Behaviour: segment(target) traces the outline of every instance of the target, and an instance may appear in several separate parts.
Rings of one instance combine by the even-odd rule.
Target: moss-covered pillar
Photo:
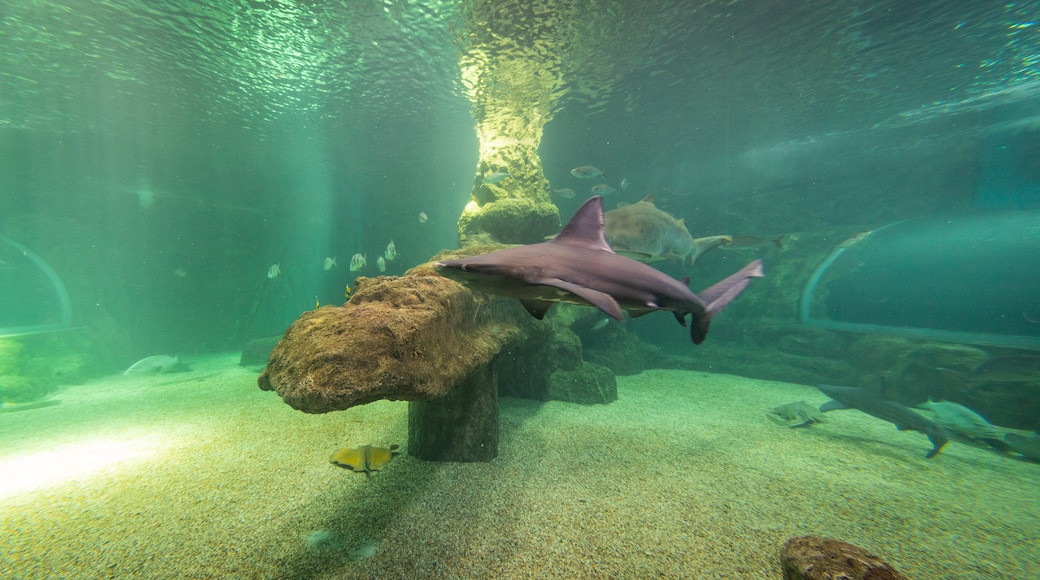
[[[445,396],[428,401],[413,401],[409,403],[408,423],[408,454],[419,459],[431,461],[474,462],[489,462],[497,456],[499,431],[497,385],[493,371],[493,365],[489,364],[471,375],[455,387]]]
[[[480,148],[479,159],[470,201],[459,220],[460,242],[473,234],[488,233],[501,243],[534,243],[544,241],[544,236],[558,232],[560,225],[559,211],[550,199],[550,191],[538,152],[544,124],[551,119],[554,102],[563,91],[560,52],[554,48],[560,37],[558,7],[543,0],[497,5],[491,2],[475,2],[466,11],[460,37],[460,62],[462,81],[470,99]]]

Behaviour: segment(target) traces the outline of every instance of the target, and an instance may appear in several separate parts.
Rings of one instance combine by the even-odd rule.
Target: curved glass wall
[[[817,269],[804,290],[801,305],[801,319],[803,324],[841,330],[883,333],[985,345],[1040,349],[1040,216],[1040,210],[1012,212],[989,212],[907,219],[861,235],[835,249]]]
[[[3,298],[0,302],[0,337],[68,329],[71,319],[71,303],[64,284],[56,272],[39,256],[26,247],[7,237],[0,236],[0,294]]]

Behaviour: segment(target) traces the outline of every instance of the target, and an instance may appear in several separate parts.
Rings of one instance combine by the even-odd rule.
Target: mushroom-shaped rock
[[[831,580],[840,578],[848,580],[906,580],[904,576],[879,557],[857,546],[837,540],[815,536],[789,538],[783,545],[780,552],[782,570],[784,580]]]
[[[292,408],[311,413],[324,413],[384,399],[393,400],[424,401],[440,397],[490,362],[503,346],[519,334],[517,328],[502,322],[493,323],[479,311],[481,307],[468,290],[455,282],[442,277],[418,273],[401,277],[359,278],[355,295],[342,307],[327,306],[305,313],[294,322],[272,352],[266,369],[258,379],[260,389],[276,391]]]

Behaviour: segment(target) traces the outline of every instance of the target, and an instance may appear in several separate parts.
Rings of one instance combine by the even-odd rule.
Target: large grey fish
[[[914,430],[926,435],[933,444],[933,448],[925,457],[930,458],[939,453],[949,440],[948,436],[931,420],[898,403],[883,398],[877,393],[867,389],[842,386],[818,385],[818,389],[832,399],[819,407],[820,412],[825,413],[829,411],[853,408],[880,419],[893,423],[900,430]]]
[[[133,364],[123,373],[124,375],[147,374],[163,374],[175,372],[184,372],[193,370],[188,365],[183,363],[178,357],[165,355],[153,355],[140,360]]]
[[[597,196],[586,201],[555,239],[547,242],[511,248],[469,258],[440,261],[433,264],[439,273],[481,291],[519,299],[530,314],[541,320],[556,301],[594,306],[616,320],[623,320],[623,309],[635,317],[659,310],[672,311],[680,324],[686,327],[686,314],[693,315],[689,333],[694,344],[700,344],[705,339],[711,319],[746,288],[752,278],[762,276],[761,260],[755,260],[737,272],[698,294],[694,294],[688,287],[688,279],[676,280],[647,265],[615,253],[604,238],[603,199]]]
[[[606,239],[615,252],[645,262],[652,262],[665,259],[688,263],[692,266],[703,253],[730,241],[730,236],[716,236],[694,239],[690,234],[684,222],[657,208],[654,204],[654,195],[650,194],[639,202],[608,211],[604,214]]]
[[[1040,461],[1040,435],[1034,434],[1030,436],[1012,432],[1007,432],[1004,439],[1011,449],[1033,460]]]
[[[930,400],[917,406],[930,410],[934,413],[934,422],[948,433],[960,436],[970,440],[1000,439],[1001,435],[997,428],[983,417],[968,407],[952,402],[935,402]]]

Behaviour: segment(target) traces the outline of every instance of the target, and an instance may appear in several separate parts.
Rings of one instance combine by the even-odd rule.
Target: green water
[[[929,398],[954,400],[981,412],[991,422],[1028,433],[1040,428],[1040,369],[1030,348],[1040,334],[1036,208],[1040,206],[1040,2],[650,0],[0,0],[0,461],[15,460],[69,442],[27,426],[60,420],[62,432],[114,435],[90,418],[90,385],[106,385],[144,356],[179,356],[195,369],[188,374],[158,375],[205,391],[217,370],[210,357],[233,360],[248,341],[280,334],[315,305],[341,305],[358,276],[398,276],[458,243],[458,223],[481,177],[482,145],[475,126],[514,130],[519,118],[564,222],[602,183],[616,190],[604,198],[606,210],[653,195],[658,208],[683,221],[692,236],[757,236],[767,243],[707,252],[693,268],[666,260],[652,264],[699,292],[756,257],[767,273],[715,320],[706,343],[695,348],[668,312],[609,324],[595,308],[558,309],[546,324],[574,332],[568,348],[623,379],[655,368],[729,374],[806,386],[821,384],[882,385],[885,396],[911,406]],[[885,261],[892,252],[911,253],[898,238],[868,235],[813,287],[813,318],[875,325],[869,331],[803,326],[799,303],[814,271],[844,240],[891,224],[931,223],[927,230],[911,231],[913,249],[921,249],[928,266]],[[1031,572],[1022,549],[1005,552],[1005,565],[955,571],[941,566],[942,553],[956,553],[957,531],[930,545],[935,561],[913,552],[911,567],[939,578],[1012,578]],[[910,453],[884,469],[933,469],[932,463],[956,461],[976,479],[1012,461],[1015,479],[1038,467],[1014,454],[961,445],[963,450],[926,461]],[[1014,527],[1023,539],[1038,535],[1006,515],[1013,505],[1036,503],[1028,487],[991,497],[980,510],[939,493],[966,536],[984,518]],[[945,239],[943,224],[995,211],[1014,217],[1015,231]],[[691,568],[641,568],[628,563],[595,569],[603,575],[691,577]],[[415,574],[474,575],[479,566],[427,567],[422,558],[406,560]],[[878,420],[879,431],[843,433],[852,439],[920,438]],[[668,425],[646,437],[656,455],[685,434]],[[990,380],[976,369],[989,359],[1015,362],[999,380]],[[42,577],[62,573],[56,563],[35,570],[22,564],[8,575]],[[526,402],[503,405],[503,425],[527,415]],[[561,571],[605,553],[572,551]],[[748,405],[756,419],[781,402],[763,398]],[[706,577],[745,577],[716,561]],[[570,170],[590,164],[604,173],[587,181]],[[240,389],[254,381],[256,367],[235,371]],[[502,477],[515,478],[527,463],[512,457]],[[859,469],[868,470],[870,453],[857,447]],[[88,527],[63,529],[62,537],[89,535]],[[396,258],[376,266],[391,240]],[[37,496],[18,488],[20,506]],[[890,508],[879,526],[896,525]],[[133,424],[134,405],[119,407]],[[833,457],[813,456],[821,470]],[[294,539],[321,529],[292,530]],[[351,271],[357,253],[368,263]]]

